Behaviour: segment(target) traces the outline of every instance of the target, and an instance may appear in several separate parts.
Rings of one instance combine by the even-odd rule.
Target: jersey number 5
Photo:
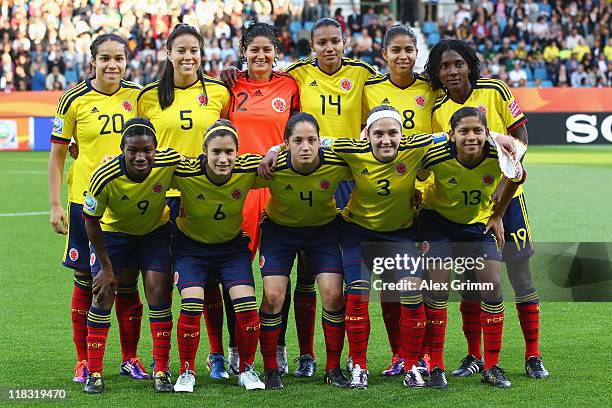
[[[193,121],[191,117],[187,116],[187,114],[191,114],[193,110],[184,110],[180,111],[180,119],[182,122],[186,122],[186,124],[181,124],[180,128],[184,130],[188,130],[192,129],[193,125]]]

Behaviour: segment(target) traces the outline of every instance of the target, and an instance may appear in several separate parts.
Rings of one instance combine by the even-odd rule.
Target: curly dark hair
[[[247,48],[256,37],[264,37],[269,39],[274,46],[275,54],[278,54],[281,44],[278,31],[275,27],[269,24],[258,22],[253,22],[245,29],[240,40],[240,58],[242,63],[246,62],[245,53]],[[278,57],[276,55],[274,61],[276,61]]]
[[[443,88],[444,86],[439,78],[440,65],[442,54],[447,51],[455,51],[465,60],[468,65],[469,69],[468,77],[473,86],[476,84],[476,80],[480,77],[480,64],[475,50],[465,41],[453,39],[445,39],[438,42],[430,51],[428,59],[425,66],[425,73],[428,78],[433,89],[436,90]]]

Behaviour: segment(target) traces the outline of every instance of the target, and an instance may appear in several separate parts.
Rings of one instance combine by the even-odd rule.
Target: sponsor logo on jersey
[[[131,112],[133,110],[133,106],[128,100],[124,100],[122,103],[122,105],[123,109],[127,112]]]
[[[53,122],[53,126],[52,130],[53,132],[58,134],[61,135],[63,130],[64,120],[61,118],[55,117]]]
[[[370,175],[370,174],[367,168],[364,168],[361,172],[362,175]]]
[[[129,197],[125,194],[124,194],[121,199],[122,200],[129,200]]]
[[[405,163],[401,162],[396,165],[396,171],[398,175],[404,175],[407,171],[407,166]]]
[[[513,118],[517,118],[522,112],[518,103],[515,99],[508,107],[509,110]]]
[[[90,113],[97,113],[100,111],[94,106],[91,111]]]
[[[242,196],[242,191],[239,189],[235,189],[231,192],[231,196],[234,201],[239,200]]]
[[[84,200],[84,207],[88,212],[95,213],[95,212],[97,208],[97,203],[96,199],[88,194],[86,194]]]
[[[485,174],[482,179],[484,184],[487,185],[491,185],[494,181],[494,176],[490,174]]]
[[[201,193],[195,198],[198,200],[204,200],[205,198],[203,194]]]
[[[293,187],[289,184],[287,184],[284,189],[286,191],[293,191]]]
[[[204,106],[207,105],[208,101],[207,95],[205,94],[200,94],[197,98],[197,100],[200,106]]]
[[[313,80],[309,85],[309,86],[316,87],[319,85],[317,83],[316,80]]]
[[[282,113],[286,110],[287,106],[287,105],[286,101],[282,98],[278,97],[273,99],[271,105],[272,103],[272,107],[276,112],[281,113]]]
[[[261,90],[257,89],[254,93],[253,96],[263,96],[263,94]]]
[[[340,85],[341,89],[346,90],[344,91],[349,91],[352,89],[353,85],[351,81],[347,78],[345,78],[341,80]]]
[[[449,184],[453,184],[457,185],[458,184],[457,180],[453,177],[448,181]]]
[[[91,253],[90,258],[90,266],[93,266],[94,265],[96,260],[96,256],[95,253]]]
[[[483,105],[479,105],[478,108],[485,116],[487,113],[487,108]]]
[[[163,187],[163,185],[162,184],[158,182],[153,186],[152,191],[155,193],[160,193],[162,191]]]
[[[389,102],[388,98],[384,98],[381,102],[381,104],[390,104],[390,100]]]
[[[319,185],[322,190],[326,191],[330,188],[331,184],[328,179],[324,179],[320,181]]]
[[[69,257],[71,261],[77,261],[78,257],[79,259],[79,254],[77,249],[75,248],[70,248],[69,253]]]
[[[421,108],[425,107],[427,101],[425,97],[421,96],[417,96],[414,100],[415,104]]]

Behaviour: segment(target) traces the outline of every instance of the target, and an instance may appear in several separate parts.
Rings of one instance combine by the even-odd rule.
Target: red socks
[[[149,311],[150,327],[152,335],[153,351],[153,356],[155,363],[154,373],[160,371],[167,372],[169,368],[169,357],[171,342],[171,334],[173,323],[172,319],[171,306],[169,305],[149,305]]]
[[[484,336],[484,370],[488,369],[498,364],[499,356],[501,350],[504,315],[504,306],[503,301],[495,302],[483,302],[481,304],[481,312],[480,316],[482,328]]]
[[[425,309],[423,303],[422,295],[405,294],[401,296],[401,307],[400,330],[403,349],[404,365],[406,371],[410,370],[413,365],[417,366],[421,351],[425,334],[426,322]]]
[[[272,314],[267,314],[260,310],[259,312],[260,328],[260,350],[263,357],[264,365],[264,369],[278,369],[278,366],[276,358],[276,351],[278,342],[278,338],[281,330],[282,313]]]
[[[367,368],[366,356],[370,331],[370,322],[368,310],[369,302],[369,295],[367,291],[364,293],[347,293],[345,323],[349,347],[349,354],[351,357],[354,365],[359,365],[362,370]]]
[[[92,281],[91,276],[87,278],[74,274],[74,285],[71,304],[71,308],[73,335],[73,339],[75,344],[77,355],[77,361],[87,360],[88,349],[87,344],[88,329],[87,316],[92,303]]]
[[[526,348],[525,355],[525,360],[533,356],[538,357],[541,355],[539,349],[539,315],[540,313],[539,302],[536,291],[535,296],[536,296],[535,301],[520,303],[516,304],[520,325],[522,330]]]
[[[460,308],[463,323],[462,328],[467,341],[468,349],[468,354],[472,355],[477,359],[482,359],[481,342],[481,336],[480,305],[480,300],[465,300],[461,299]]]
[[[438,367],[443,370],[445,369],[444,360],[444,350],[445,336],[447,321],[447,301],[438,301],[428,300],[425,305],[425,311],[427,320],[426,331],[426,336],[425,336],[430,357],[431,367]]]
[[[340,360],[344,344],[345,328],[345,309],[343,308],[337,311],[329,312],[323,309],[322,314],[322,323],[325,340],[326,352],[326,370],[332,370],[340,367]]]
[[[300,355],[310,354],[314,359],[314,329],[316,317],[316,293],[314,283],[310,284],[305,284],[298,281],[294,293],[294,314],[300,351]]]
[[[110,326],[110,317],[111,309],[98,309],[91,305],[87,318],[87,328],[88,332],[86,340],[87,352],[88,369],[90,373],[98,373],[102,374],[103,370],[103,362],[105,347]]]
[[[141,322],[143,314],[143,306],[140,299],[137,285],[129,286],[121,286],[120,284],[115,302],[115,308],[118,321],[121,348],[122,350],[122,361],[124,362],[137,357],[137,349],[141,331]]]
[[[200,324],[203,307],[204,299],[190,298],[185,298],[181,300],[181,309],[177,326],[177,334],[178,348],[180,360],[180,373],[182,374],[185,370],[185,363],[189,363],[189,369],[195,372],[195,360],[199,344],[200,336]]]
[[[257,348],[258,341],[260,337],[260,322],[256,297],[249,297],[237,298],[232,301],[235,312],[236,320],[236,339],[240,363],[239,371],[244,372],[247,366],[252,366],[254,361]],[[276,349],[276,343],[273,348]]]
[[[210,346],[210,353],[224,354],[223,339],[223,302],[220,288],[218,284],[205,286],[205,298],[204,315]]]

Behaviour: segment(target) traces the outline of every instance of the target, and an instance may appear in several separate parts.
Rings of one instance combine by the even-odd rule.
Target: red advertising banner
[[[587,112],[593,113],[598,112],[612,112],[612,88],[547,88],[543,89],[531,88],[520,88],[511,90],[519,103],[523,112],[572,112],[574,113]]]
[[[59,91],[40,91],[38,92],[15,92],[4,94],[0,94],[0,118],[35,117],[51,117],[55,116],[58,102],[63,92]]]

